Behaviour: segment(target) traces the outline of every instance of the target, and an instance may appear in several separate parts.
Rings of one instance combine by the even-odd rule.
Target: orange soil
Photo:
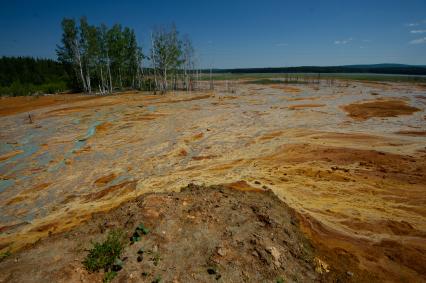
[[[305,231],[315,243],[334,253],[329,253],[326,263],[338,264],[339,254],[351,255],[364,268],[392,281],[416,282],[420,276],[426,277],[426,234],[423,229],[424,224],[419,220],[426,216],[424,189],[426,185],[426,162],[423,156],[414,157],[369,150],[303,144],[283,145],[275,154],[261,159],[257,166],[265,167],[265,172],[273,168],[269,176],[265,175],[264,180],[275,186],[290,186],[281,194],[294,205],[303,207],[315,215],[303,214],[302,221]],[[327,203],[331,204],[328,210],[323,205]],[[292,188],[299,179],[301,183]],[[327,181],[330,185],[321,187]],[[315,190],[305,189],[314,186]]]
[[[27,189],[23,191],[13,198],[9,200],[6,204],[9,205],[16,203],[21,202],[25,200],[29,199],[33,197],[36,197],[36,194],[41,191],[48,187],[51,184],[49,183],[44,183],[37,185],[30,189]]]
[[[101,133],[106,131],[111,128],[111,127],[113,124],[109,122],[103,122],[103,123],[97,126],[96,129],[97,134],[98,132]]]
[[[273,139],[277,137],[282,135],[283,133],[283,131],[275,131],[277,132],[272,132],[264,135],[259,139],[264,140],[268,140]]]
[[[99,98],[95,96],[87,96],[75,94],[68,94],[66,95],[44,96],[32,96],[10,97],[6,97],[0,98],[0,116],[5,116],[30,111],[41,108],[49,106],[64,104],[78,101],[89,100]]]
[[[396,134],[411,136],[426,136],[426,131],[400,131],[396,132]]]
[[[197,100],[210,98],[211,97],[215,95],[213,94],[204,94],[206,95],[191,96],[193,97],[185,98],[177,98],[179,99],[169,97],[163,100],[153,103],[152,104],[152,105],[161,104],[176,103],[192,101]]]
[[[208,159],[212,159],[218,156],[214,155],[208,155],[206,156],[196,156],[192,157],[192,160],[196,160],[196,161]]]
[[[110,174],[109,174],[100,178],[99,178],[95,181],[95,185],[97,186],[101,186],[105,185],[113,180],[117,177],[116,174],[112,173]]]
[[[288,107],[288,109],[293,110],[301,109],[306,108],[318,107],[322,107],[326,105],[322,104],[300,104],[298,105],[293,105]]]
[[[396,117],[400,115],[409,115],[417,111],[421,111],[418,108],[407,105],[405,101],[401,100],[369,100],[371,101],[359,102],[354,103],[344,106],[343,108],[348,114],[352,118],[356,120],[366,120],[373,117]]]
[[[301,91],[301,89],[294,87],[284,85],[280,84],[273,84],[275,85],[271,85],[270,87],[275,89],[279,89],[289,93],[300,93]]]

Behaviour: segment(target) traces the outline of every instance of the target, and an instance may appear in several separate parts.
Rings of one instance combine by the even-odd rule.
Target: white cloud
[[[405,26],[412,27],[418,26],[424,24],[426,24],[426,20],[423,20],[419,21],[406,24],[405,25]]]
[[[411,30],[410,33],[415,34],[419,34],[426,33],[426,30]]]
[[[412,40],[408,43],[413,44],[419,44],[426,43],[426,37],[422,37],[424,38],[420,38],[413,40]]]
[[[347,38],[349,39],[340,40],[336,40],[335,39],[334,44],[338,45],[342,44],[343,45],[348,43],[352,41],[354,39],[352,38]]]

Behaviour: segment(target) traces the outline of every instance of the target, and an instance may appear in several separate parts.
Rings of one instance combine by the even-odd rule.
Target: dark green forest
[[[49,59],[41,59],[29,57],[0,57],[0,95],[11,95],[15,96],[20,95],[30,95],[38,93],[54,93],[66,91],[71,85],[70,79],[66,71],[66,66],[56,61]]]

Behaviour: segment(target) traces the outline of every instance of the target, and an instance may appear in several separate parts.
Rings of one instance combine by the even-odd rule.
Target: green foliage
[[[108,234],[107,238],[104,242],[100,243],[99,242],[93,243],[93,246],[83,263],[86,269],[91,272],[97,271],[101,269],[108,271],[112,269],[114,265],[118,266],[123,263],[118,261],[124,247],[123,236],[123,232],[120,230],[113,230]]]
[[[178,70],[185,60],[182,57],[183,52],[182,45],[182,41],[176,28],[173,24],[170,29],[163,28],[159,28],[153,33],[152,38],[152,43],[151,58],[154,68],[159,71],[158,74],[161,80],[161,91],[165,92],[171,87],[167,84],[169,79],[177,74]]]
[[[62,27],[63,32],[62,37],[61,44],[57,46],[57,51],[58,61],[70,65],[69,74],[83,91],[90,92],[96,87],[101,93],[112,92],[114,88],[122,89],[125,88],[140,88],[141,84],[141,67],[143,56],[141,49],[137,43],[135,32],[132,29],[116,24],[110,28],[103,24],[99,26],[90,25],[86,18],[82,16],[78,25],[74,19],[63,18]]]
[[[66,66],[49,59],[38,59],[27,57],[0,57],[0,95],[8,95],[13,96],[30,95],[38,93],[51,93],[62,92],[69,89],[68,82],[69,78],[66,72]]]
[[[19,96],[25,96],[39,94],[52,94],[56,93],[65,92],[68,88],[66,82],[55,82],[39,85],[27,84],[23,84],[19,82],[14,82],[11,86],[7,87],[0,87],[0,95]]]
[[[108,283],[110,282],[116,277],[117,273],[118,272],[113,271],[109,271],[105,273],[103,280],[104,283]]]
[[[142,224],[140,224],[135,230],[135,231],[130,239],[130,240],[132,244],[141,240],[141,236],[143,235],[147,235],[149,233],[149,229],[147,228]]]
[[[149,233],[149,229],[147,228],[141,223],[136,229],[136,230],[139,234],[142,233],[143,235],[147,235]]]
[[[140,235],[134,233],[134,234],[131,238],[130,240],[132,244],[136,242],[139,242],[141,239]]]

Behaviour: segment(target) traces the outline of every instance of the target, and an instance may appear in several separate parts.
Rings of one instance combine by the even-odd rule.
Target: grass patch
[[[103,242],[99,242],[93,243],[93,247],[89,252],[83,263],[86,269],[91,272],[99,271],[100,269],[104,269],[105,273],[105,279],[114,276],[112,272],[120,270],[122,266],[122,263],[120,259],[121,254],[124,248],[124,233],[120,230],[114,230],[108,233],[107,239]]]

